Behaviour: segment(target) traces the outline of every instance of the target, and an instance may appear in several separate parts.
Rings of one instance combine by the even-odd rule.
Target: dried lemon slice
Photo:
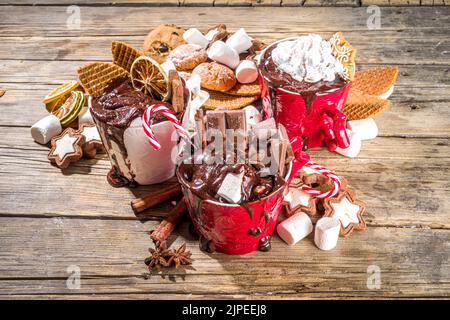
[[[78,81],[72,81],[64,84],[55,89],[48,94],[46,96],[43,101],[44,104],[48,104],[53,101],[68,94],[68,93],[77,88],[80,84]]]
[[[167,75],[161,66],[161,65],[151,58],[147,56],[141,56],[134,61],[131,67],[130,74],[133,87],[137,90],[141,91],[155,99],[158,99],[162,101],[167,101],[170,96],[170,89],[169,80]]]

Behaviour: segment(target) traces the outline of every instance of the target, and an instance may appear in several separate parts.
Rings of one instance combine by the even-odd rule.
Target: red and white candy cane
[[[321,166],[312,161],[309,161],[304,165],[328,177],[333,181],[334,185],[330,191],[324,192],[317,190],[306,185],[301,186],[302,191],[314,197],[319,198],[328,198],[332,197],[338,193],[341,188],[341,183],[339,177],[333,172],[324,167]]]
[[[182,127],[179,121],[176,117],[171,110],[164,106],[159,104],[155,104],[148,107],[145,111],[142,117],[142,126],[144,131],[148,138],[150,143],[155,150],[159,150],[161,147],[160,143],[157,140],[152,130],[150,121],[154,113],[161,112],[173,125],[180,136],[187,138],[189,138],[187,131]]]

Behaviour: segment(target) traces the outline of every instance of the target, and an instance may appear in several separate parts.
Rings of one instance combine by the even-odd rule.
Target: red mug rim
[[[291,175],[294,160],[293,160],[288,164],[288,169],[286,173],[284,178],[285,182],[284,184],[275,190],[274,190],[268,195],[260,199],[249,202],[244,203],[246,204],[252,204],[256,203],[261,202],[269,198],[281,190],[281,189],[286,187],[286,182]],[[211,203],[217,205],[233,207],[238,207],[244,205],[242,204],[234,204],[224,203],[209,199],[205,199],[207,200],[203,200]],[[176,173],[177,178],[180,184],[181,184],[190,190],[190,187],[186,182],[179,172],[179,167],[181,166],[177,166]]]
[[[261,51],[258,58],[257,63],[261,77],[266,81],[269,83],[273,83],[261,72],[261,62],[267,50],[277,44],[284,41],[292,40],[300,38],[300,36],[293,36],[295,37],[290,37],[278,40],[272,43],[265,48]],[[341,90],[347,86],[352,81],[347,81],[345,85],[343,87],[328,91],[319,93],[316,95],[320,96],[324,95]],[[291,91],[286,89],[277,87],[276,89],[279,90],[284,91],[284,92],[296,95],[301,95],[300,93]]]

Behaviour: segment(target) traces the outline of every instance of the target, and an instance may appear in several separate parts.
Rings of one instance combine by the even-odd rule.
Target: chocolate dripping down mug
[[[263,107],[263,111],[266,117],[274,117],[277,123],[281,123],[285,126],[291,142],[297,142],[296,145],[301,145],[304,150],[325,145],[330,151],[334,151],[336,147],[345,148],[349,147],[349,140],[345,129],[346,117],[342,112],[350,87],[352,83],[342,79],[337,73],[340,67],[324,40],[319,35],[309,35],[284,39],[273,43],[262,51],[258,59],[259,77]]]
[[[110,83],[102,96],[94,98],[90,97],[88,101],[89,108],[111,163],[112,167],[107,176],[108,182],[115,187],[156,184],[164,181],[174,176],[176,165],[174,158],[178,151],[178,136],[172,123],[164,117],[157,118],[150,127],[161,147],[158,151],[152,148],[142,126],[142,116],[146,108],[155,103],[161,104],[161,102],[153,100],[141,92],[134,90],[128,78],[117,78]]]

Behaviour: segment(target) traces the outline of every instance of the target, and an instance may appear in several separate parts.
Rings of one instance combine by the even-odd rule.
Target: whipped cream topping
[[[326,81],[333,81],[337,74],[341,73],[344,67],[336,58],[332,53],[331,44],[320,36],[315,34],[311,34],[306,36],[302,36],[297,39],[280,42],[272,51],[272,59],[279,69],[291,75],[295,80],[313,83],[323,80]]]

